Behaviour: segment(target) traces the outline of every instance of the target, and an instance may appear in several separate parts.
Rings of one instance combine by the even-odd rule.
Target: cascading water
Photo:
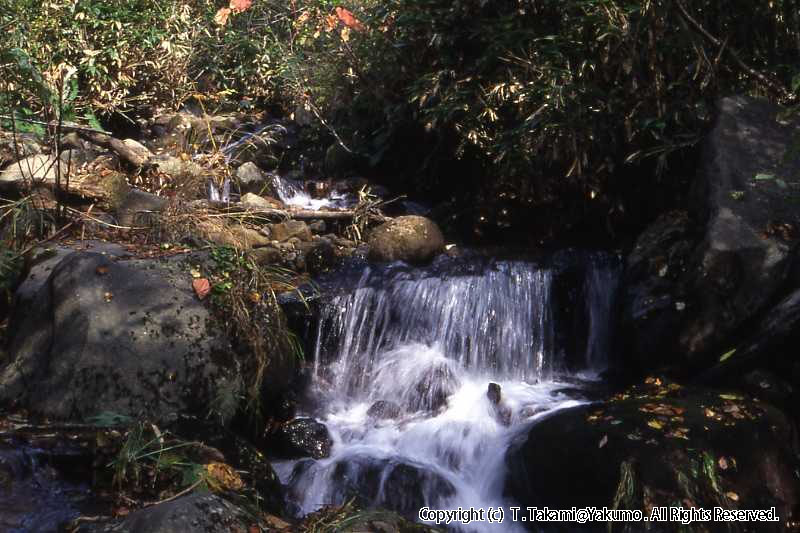
[[[558,409],[585,402],[575,391],[576,376],[569,376],[563,350],[556,346],[555,323],[552,313],[555,267],[516,261],[481,261],[430,270],[413,270],[397,264],[386,269],[366,269],[355,289],[332,299],[322,311],[317,338],[309,410],[326,424],[335,443],[329,459],[279,463],[275,465],[301,515],[327,504],[340,504],[354,497],[364,505],[387,507],[414,518],[422,506],[438,509],[479,508],[510,504],[502,499],[505,452],[512,438],[532,421]],[[609,318],[618,268],[610,261],[587,261],[582,293],[586,295],[586,357],[589,374],[604,369],[607,360],[602,352],[608,349]],[[497,531],[514,531],[514,524],[509,521],[491,526]],[[483,523],[460,528],[484,531],[491,525]]]

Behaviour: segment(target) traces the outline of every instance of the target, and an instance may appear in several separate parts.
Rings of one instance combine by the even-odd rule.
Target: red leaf
[[[234,13],[238,13],[244,11],[249,8],[250,8],[252,4],[252,0],[231,0],[229,5],[231,9]]]
[[[202,300],[208,295],[211,289],[209,281],[205,278],[193,279],[192,286],[198,298]]]
[[[335,8],[336,15],[341,22],[346,26],[357,31],[362,31],[366,29],[361,22],[348,10],[340,7]]]

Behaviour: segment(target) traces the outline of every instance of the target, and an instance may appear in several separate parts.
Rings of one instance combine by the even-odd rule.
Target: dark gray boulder
[[[664,365],[708,368],[730,347],[731,341],[747,323],[761,316],[782,297],[800,236],[800,204],[796,201],[800,183],[800,118],[786,119],[780,106],[747,97],[723,98],[718,105],[718,118],[704,145],[701,165],[694,183],[690,213],[679,215],[669,214],[659,219],[642,234],[627,261],[623,318],[629,336],[631,353],[640,366],[648,369]]]
[[[232,417],[241,385],[241,378],[227,337],[217,330],[209,312],[191,291],[191,277],[177,261],[116,261],[99,253],[75,252],[60,261],[34,294],[26,293],[26,307],[15,306],[7,361],[0,366],[0,402],[55,419],[82,420],[102,412],[113,412],[134,417],[144,416],[161,423],[172,421],[178,412],[207,414],[213,409],[224,421]]]
[[[796,441],[796,428],[782,412],[767,404],[739,394],[681,387],[651,379],[649,385],[637,386],[604,402],[559,411],[533,425],[519,435],[506,454],[505,494],[524,509],[529,506],[563,509],[589,507],[640,510],[648,514],[653,507],[670,506],[680,502],[683,507],[742,509],[776,509],[780,521],[760,524],[758,531],[785,531],[784,524],[798,519],[800,499],[800,482],[794,473],[799,466]],[[652,531],[675,531],[675,523],[654,523]],[[619,524],[619,531],[641,531],[641,523]],[[584,529],[606,531],[606,522],[587,523]],[[751,531],[752,523],[731,524],[731,531]],[[525,524],[535,529],[548,524]]]
[[[196,492],[174,500],[137,510],[125,517],[98,524],[82,524],[77,529],[77,533],[184,533],[188,532],[205,533],[227,533],[236,531],[247,532],[256,522],[241,509],[229,502],[213,494],[203,494]]]

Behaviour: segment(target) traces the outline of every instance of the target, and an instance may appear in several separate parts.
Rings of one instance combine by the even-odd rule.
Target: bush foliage
[[[343,4],[329,0],[237,0],[237,8],[220,23],[221,0],[57,0],[41,3],[30,0],[8,0],[0,14],[2,65],[19,67],[23,56],[39,67],[45,79],[58,79],[58,69],[76,68],[68,93],[78,110],[124,111],[149,106],[177,106],[196,91],[283,105],[288,112],[304,107],[341,144],[360,155],[374,172],[401,176],[417,189],[469,194],[475,209],[505,197],[513,211],[540,205],[597,202],[606,210],[621,212],[633,175],[640,183],[656,183],[669,164],[695,144],[712,114],[714,98],[728,93],[748,92],[794,103],[800,79],[800,1],[755,2],[651,0],[351,0]],[[22,78],[15,84],[13,107],[35,107],[35,93]]]

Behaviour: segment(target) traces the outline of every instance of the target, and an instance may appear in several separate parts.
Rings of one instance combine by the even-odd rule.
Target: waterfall
[[[415,519],[421,506],[443,509],[508,505],[502,499],[503,457],[511,439],[531,422],[556,410],[585,402],[573,391],[581,386],[569,372],[564,349],[557,345],[554,293],[559,266],[521,261],[481,261],[444,261],[428,269],[413,269],[400,265],[366,268],[354,288],[331,298],[321,312],[317,334],[311,390],[318,418],[327,425],[334,441],[331,457],[317,461],[309,459],[275,464],[300,515],[326,504],[340,504],[354,497],[363,505],[388,507]],[[586,300],[566,306],[582,311],[585,342],[582,370],[596,371],[606,367],[611,327],[610,318],[618,269],[612,261],[590,259],[583,266],[583,285],[578,288]],[[513,531],[513,523],[493,524],[496,531]],[[466,530],[485,531],[489,523],[462,527]]]

